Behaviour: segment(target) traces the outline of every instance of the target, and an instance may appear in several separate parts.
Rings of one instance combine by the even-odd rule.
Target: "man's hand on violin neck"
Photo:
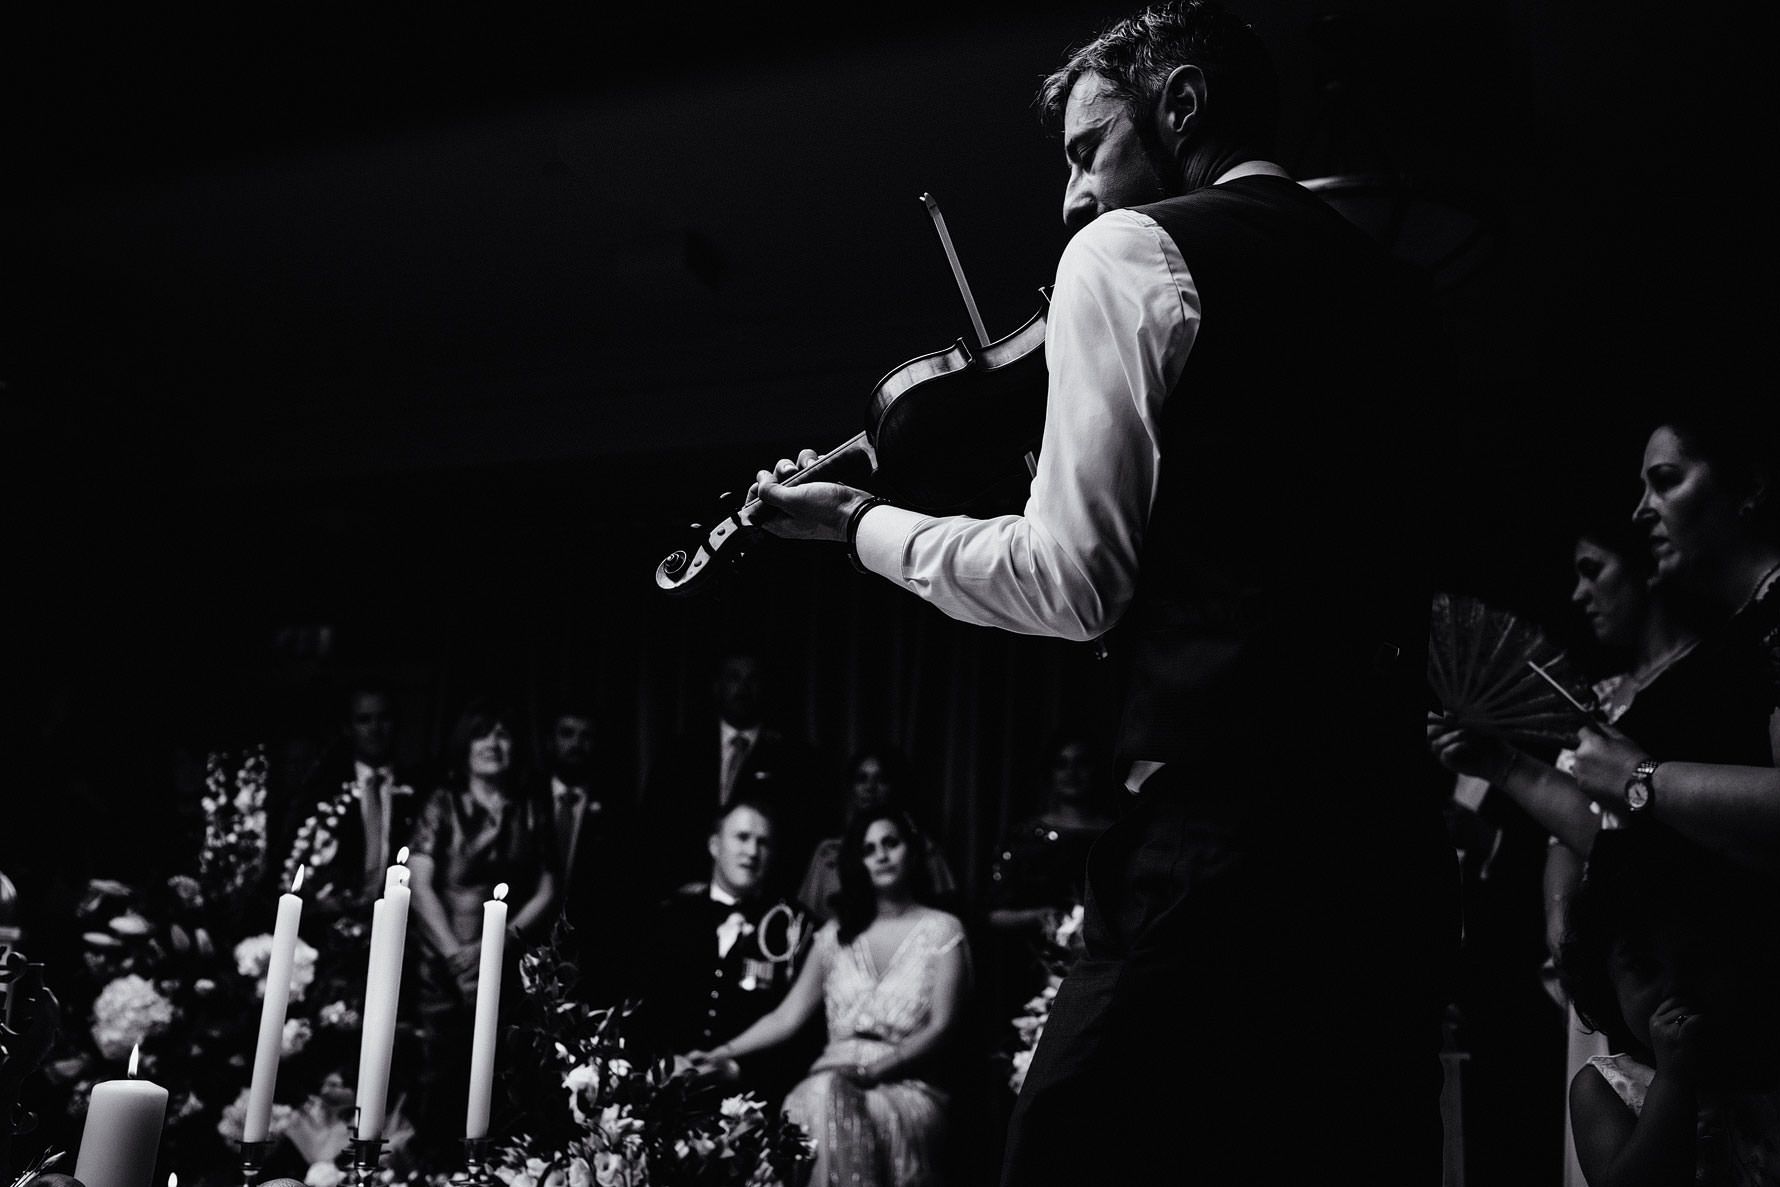
[[[849,515],[868,496],[865,492],[839,483],[814,481],[785,485],[785,481],[817,461],[822,456],[806,448],[796,460],[782,459],[770,470],[760,470],[748,498],[760,503],[750,520],[753,524],[778,536],[792,539],[844,541]]]

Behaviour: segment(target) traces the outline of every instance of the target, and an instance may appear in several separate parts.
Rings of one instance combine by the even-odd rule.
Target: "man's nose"
[[[1090,188],[1078,177],[1073,176],[1066,187],[1062,210],[1063,221],[1067,229],[1073,232],[1084,226],[1094,218],[1097,206]]]

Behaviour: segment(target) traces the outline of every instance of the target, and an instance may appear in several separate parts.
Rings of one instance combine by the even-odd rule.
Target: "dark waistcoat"
[[[1436,326],[1418,280],[1318,197],[1284,178],[1250,176],[1143,208],[1178,244],[1199,293],[1202,321],[1185,368],[1162,413],[1160,482],[1142,545],[1138,595],[1112,639],[1126,671],[1120,757],[1210,765],[1227,779],[1266,778],[1260,758],[1346,736],[1365,713],[1381,667],[1393,670],[1399,691],[1419,687],[1428,602],[1419,471],[1426,459],[1420,408],[1451,395],[1438,386]]]

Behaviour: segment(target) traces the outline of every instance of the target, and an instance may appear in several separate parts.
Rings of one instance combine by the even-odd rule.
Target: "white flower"
[[[583,1098],[590,1108],[597,1102],[600,1080],[599,1060],[577,1066],[564,1074],[563,1084],[570,1094],[569,1102],[571,1111],[577,1123],[584,1126],[592,1124],[590,1118],[582,1109]]]
[[[287,1019],[284,1026],[281,1041],[281,1057],[289,1057],[298,1054],[307,1046],[313,1036],[313,1029],[307,1019]]]
[[[360,1022],[360,1014],[345,1001],[336,1001],[323,1006],[318,1015],[321,1024],[324,1028],[350,1030],[356,1028]]]
[[[632,1074],[632,1066],[629,1061],[623,1058],[615,1058],[609,1062],[607,1069],[614,1080],[624,1079]]]
[[[743,1093],[721,1101],[720,1112],[723,1117],[734,1120],[762,1109],[762,1102],[750,1093]]]
[[[145,936],[152,933],[153,927],[149,920],[133,911],[111,918],[107,925],[112,933],[122,936]]]
[[[585,1158],[578,1156],[569,1159],[566,1166],[568,1183],[568,1187],[592,1187],[593,1181],[592,1170]]]
[[[268,933],[241,940],[235,947],[234,955],[239,975],[257,982],[257,996],[263,997],[273,941]],[[299,938],[296,942],[293,954],[290,995],[293,1000],[301,1000],[314,979],[317,950]]]
[[[102,1055],[111,1061],[125,1058],[137,1044],[147,1037],[164,1031],[174,1019],[174,1007],[146,979],[129,973],[108,983],[94,1002],[91,1033]]]
[[[344,1173],[332,1160],[318,1160],[310,1165],[303,1179],[305,1187],[338,1187],[346,1177]]]
[[[271,934],[262,934],[241,940],[233,950],[238,972],[244,977],[263,981],[269,964],[273,942]]]
[[[1029,1048],[1014,1053],[1012,1060],[1012,1072],[1009,1080],[1010,1086],[1017,1094],[1020,1090],[1027,1073],[1033,1054],[1033,1049]]]

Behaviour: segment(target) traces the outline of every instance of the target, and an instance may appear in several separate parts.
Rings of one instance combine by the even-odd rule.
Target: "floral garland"
[[[326,864],[332,857],[331,849],[339,823],[356,798],[356,783],[346,779],[339,794],[319,804],[299,828],[283,866],[281,886],[290,886],[299,867],[306,868],[306,877],[315,874],[318,867]]]
[[[1055,997],[1070,962],[1082,947],[1081,929],[1084,917],[1084,908],[1078,904],[1069,912],[1060,916],[1046,931],[1040,955],[1046,971],[1046,984],[1039,994],[1028,1000],[1012,1021],[1015,1036],[1013,1046],[1007,1057],[1009,1087],[1016,1095],[1020,1091],[1034,1052],[1041,1037]]]
[[[218,902],[236,901],[239,895],[256,890],[264,871],[267,843],[267,785],[269,769],[266,746],[262,742],[244,750],[236,766],[228,752],[212,751],[206,757],[206,791],[200,800],[206,822],[197,876],[216,891]],[[234,774],[232,786],[229,767],[233,766]]]

